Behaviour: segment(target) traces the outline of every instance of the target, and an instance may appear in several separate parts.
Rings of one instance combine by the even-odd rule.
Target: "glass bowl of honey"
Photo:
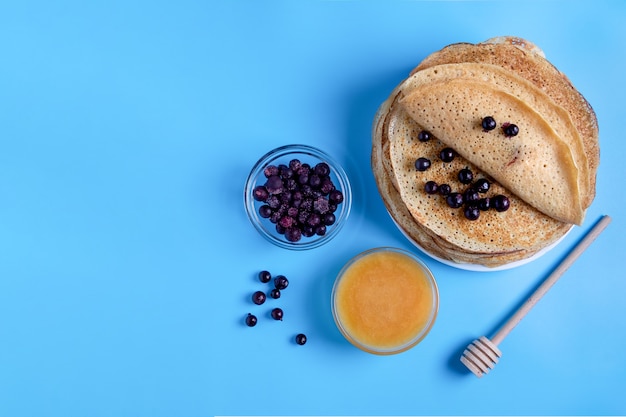
[[[365,251],[350,259],[343,267],[336,278],[332,291],[331,307],[334,320],[340,332],[350,343],[364,351],[380,355],[388,355],[403,352],[417,345],[429,332],[433,326],[437,317],[439,302],[438,288],[432,272],[417,256],[403,249],[388,247],[381,247]]]

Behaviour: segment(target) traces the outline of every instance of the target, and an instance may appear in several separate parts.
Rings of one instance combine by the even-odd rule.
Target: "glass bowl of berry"
[[[347,220],[351,209],[352,191],[347,175],[342,167],[328,154],[316,148],[306,145],[295,144],[279,147],[269,152],[259,159],[252,169],[246,181],[244,193],[245,208],[249,219],[258,232],[269,241],[280,247],[293,250],[304,250],[318,247],[327,242],[337,235]]]

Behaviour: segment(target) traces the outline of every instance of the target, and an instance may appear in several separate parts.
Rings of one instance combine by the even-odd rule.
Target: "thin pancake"
[[[598,125],[596,115],[591,106],[580,92],[574,87],[569,79],[544,57],[543,53],[537,53],[537,48],[531,43],[522,39],[513,37],[499,37],[478,44],[458,43],[449,45],[425,58],[410,74],[436,65],[454,63],[485,63],[499,66],[531,82],[548,95],[556,103],[564,108],[569,114],[581,137],[584,149],[588,159],[589,173],[589,190],[582,198],[583,209],[589,207],[595,196],[596,174],[600,161],[600,154],[598,138]]]
[[[494,267],[528,258],[566,233],[570,226],[564,223],[559,223],[543,216],[546,224],[536,223],[529,224],[524,234],[534,236],[535,245],[532,247],[507,251],[503,248],[493,247],[490,251],[482,252],[475,252],[449,242],[418,222],[409,211],[396,188],[395,175],[391,167],[389,152],[390,144],[389,125],[390,119],[396,119],[403,111],[398,105],[392,106],[395,101],[395,95],[399,90],[398,88],[388,100],[381,105],[375,119],[372,135],[372,168],[380,194],[387,209],[394,221],[407,237],[435,256],[458,263],[466,263],[479,264],[489,267]],[[400,118],[408,121],[412,126],[416,123],[405,116]],[[533,221],[525,215],[520,221],[525,222]],[[461,165],[464,163],[458,158]]]
[[[495,180],[489,193],[502,192],[512,198],[511,208],[505,213],[482,212],[479,220],[473,222],[463,218],[462,209],[457,210],[453,216],[438,216],[436,212],[447,207],[442,197],[428,195],[423,191],[424,173],[415,171],[413,164],[416,157],[429,156],[434,165],[427,171],[436,182],[453,182],[455,176],[442,177],[437,154],[443,143],[436,140],[424,143],[418,141],[416,135],[423,127],[409,116],[398,101],[421,83],[410,77],[399,85],[379,108],[372,131],[372,168],[380,194],[392,218],[405,235],[433,255],[456,262],[480,264],[493,267],[528,258],[562,237],[573,226],[544,214],[517,198]],[[595,195],[595,177],[599,161],[598,131],[597,122],[592,108],[566,77],[546,60],[543,52],[532,43],[519,38],[502,37],[492,39],[480,44],[454,44],[430,55],[415,68],[411,75],[421,72],[417,78],[426,76],[426,69],[445,64],[485,64],[498,67],[500,73],[492,69],[488,71],[490,78],[480,80],[493,83],[506,93],[519,97],[520,79],[535,86],[543,96],[521,98],[545,120],[546,120],[568,145],[576,168],[580,171],[579,184],[581,204],[583,209],[590,205]],[[478,177],[486,175],[464,158],[457,156],[454,162],[460,164],[455,170],[469,165]],[[545,95],[561,110],[544,112],[536,104],[545,102]],[[577,134],[571,134],[571,126],[553,124],[555,119],[563,119],[563,113],[568,114]],[[485,242],[484,235],[494,232],[494,223],[504,237],[494,234],[495,241]],[[494,215],[485,231],[478,226],[487,219],[487,215]],[[508,80],[515,78],[515,82],[511,84],[517,91],[511,90]],[[581,159],[580,147],[576,148],[581,141],[583,150]],[[587,175],[583,174],[587,157]],[[452,189],[461,187],[458,183]]]
[[[534,207],[555,219],[570,223],[581,224],[584,217],[584,212],[581,205],[578,177],[579,173],[569,148],[544,119],[524,102],[512,95],[496,89],[489,83],[461,79],[444,82],[432,83],[414,88],[401,102],[414,120],[425,127],[439,139],[453,148],[460,154],[487,172],[516,195]],[[511,121],[519,126],[520,132],[517,136],[506,138],[500,129],[489,132],[483,131],[479,122],[489,113],[499,120]]]
[[[495,65],[476,63],[461,63],[457,64],[441,64],[421,70],[410,77],[408,81],[404,83],[405,89],[412,88],[429,83],[446,82],[450,80],[471,80],[487,82],[495,88],[513,95],[525,103],[540,115],[569,147],[576,166],[579,172],[578,178],[579,184],[579,194],[584,197],[590,193],[590,178],[588,161],[581,138],[568,112],[562,107],[558,105],[546,94],[533,84],[511,72]]]
[[[481,218],[473,223],[464,218],[461,210],[448,208],[443,197],[427,195],[423,190],[423,185],[428,179],[441,183],[448,183],[455,189],[460,190],[465,187],[455,179],[458,170],[467,166],[471,166],[478,177],[481,173],[467,161],[460,157],[445,165],[436,157],[443,146],[439,141],[419,142],[417,136],[421,128],[395,101],[404,94],[401,87],[381,108],[373,134],[373,144],[372,163],[381,194],[392,216],[405,232],[422,245],[435,246],[439,257],[461,259],[465,262],[499,264],[525,258],[559,238],[568,230],[569,226],[546,216],[524,203],[494,182],[489,195],[504,193],[510,196],[512,202],[510,210],[504,213],[492,211],[481,213]],[[434,163],[427,172],[416,172],[412,164],[420,156],[429,157]],[[404,196],[397,188],[405,190]],[[407,220],[407,212],[412,219]],[[391,159],[391,166],[386,160]]]

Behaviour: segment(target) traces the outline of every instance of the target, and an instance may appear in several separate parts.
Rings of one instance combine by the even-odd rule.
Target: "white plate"
[[[455,268],[469,271],[484,272],[492,272],[512,269],[524,265],[537,259],[544,255],[558,245],[571,231],[573,227],[571,227],[564,235],[554,242],[533,255],[527,258],[495,267],[488,267],[483,265],[467,263],[459,263],[444,259],[430,253],[409,236],[398,224],[392,216],[390,216],[398,228],[407,239],[422,252],[431,258],[444,264]]]

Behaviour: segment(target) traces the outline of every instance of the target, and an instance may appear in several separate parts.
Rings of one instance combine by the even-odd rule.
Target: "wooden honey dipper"
[[[562,275],[586,249],[599,235],[611,221],[610,216],[604,215],[576,246],[572,250],[524,303],[493,336],[491,340],[483,336],[469,344],[463,353],[460,359],[463,364],[479,378],[493,369],[501,356],[501,352],[497,347],[509,333],[548,291]]]

